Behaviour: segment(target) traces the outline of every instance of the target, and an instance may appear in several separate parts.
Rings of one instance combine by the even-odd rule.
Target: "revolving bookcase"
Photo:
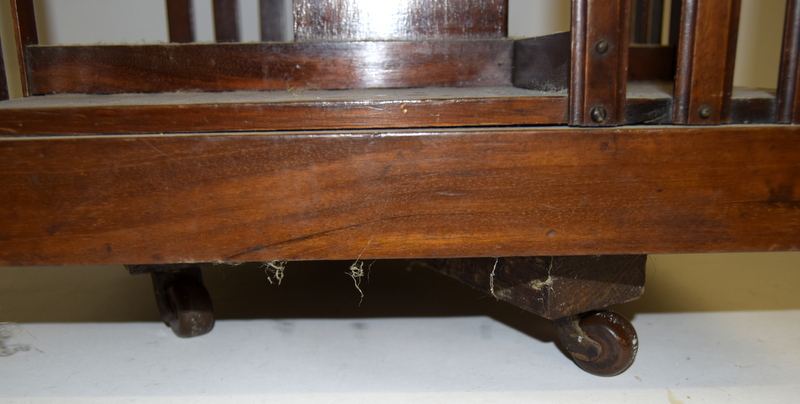
[[[372,13],[366,0],[293,0],[293,38],[287,38],[282,1],[261,0],[262,43],[240,43],[234,1],[214,1],[217,43],[194,43],[190,1],[167,0],[169,44],[65,46],[39,44],[32,0],[11,0],[24,97],[9,100],[5,81],[0,85],[0,265],[126,264],[131,272],[152,275],[162,317],[180,337],[200,336],[214,326],[212,305],[196,264],[218,262],[412,258],[500,299],[554,321],[561,342],[581,368],[598,375],[618,375],[633,362],[638,345],[635,330],[622,316],[597,309],[635,299],[643,292],[646,254],[737,251],[786,251],[800,248],[800,108],[798,78],[800,39],[800,1],[788,0],[778,92],[732,87],[740,0],[676,0],[668,11],[660,0],[573,0],[570,32],[522,39],[507,38],[508,3],[504,0],[402,0],[392,13]],[[662,38],[662,20],[669,20],[669,38]]]

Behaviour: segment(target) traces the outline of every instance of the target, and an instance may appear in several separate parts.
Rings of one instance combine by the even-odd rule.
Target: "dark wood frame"
[[[776,123],[776,99],[769,94],[730,91],[735,41],[717,32],[736,32],[738,0],[686,1],[677,47],[627,46],[630,29],[612,30],[628,23],[626,2],[577,1],[572,37],[554,36],[551,42],[506,39],[365,42],[56,47],[38,46],[31,0],[14,0],[18,46],[26,95],[79,92],[276,90],[271,93],[250,92],[36,96],[0,103],[1,204],[0,263],[7,265],[170,262],[365,258],[615,254],[720,251],[796,250],[799,237],[800,144],[796,128]],[[570,50],[564,65],[549,72],[561,89],[513,88],[539,73],[511,77],[512,66],[521,66],[523,55],[564,44],[565,37]],[[374,67],[358,56],[345,63],[339,55],[380,47],[394,81],[355,79]],[[628,84],[626,78],[662,79],[675,72],[633,62],[645,54],[672,61],[678,49],[676,90],[654,84]],[[136,64],[112,56],[141,52],[164,61],[178,53],[189,59],[145,77]],[[112,75],[118,86],[67,79],[81,68]],[[218,70],[200,66],[207,78],[190,70],[216,51],[215,61],[239,54]],[[629,126],[635,124],[773,123],[743,127]],[[789,77],[798,42],[786,40],[783,76]],[[252,80],[264,65],[278,70],[280,81]],[[725,16],[704,28],[698,16],[721,7]],[[703,52],[713,52],[727,63],[709,72]],[[693,85],[703,74],[722,74],[712,85]],[[271,56],[254,65],[240,62],[266,50]],[[608,107],[601,123],[591,117],[595,105]],[[715,106],[709,118],[698,117],[703,102]],[[607,51],[597,52],[599,39],[607,41]],[[779,98],[782,112],[790,95]],[[590,128],[603,125],[625,125],[617,128]],[[157,77],[160,85],[147,87]]]

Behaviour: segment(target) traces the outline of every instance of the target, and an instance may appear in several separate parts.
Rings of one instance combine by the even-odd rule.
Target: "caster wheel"
[[[214,326],[214,317],[212,300],[207,290],[204,286],[200,269],[196,267],[180,268],[157,268],[151,272],[156,299],[161,317],[165,324],[170,327],[178,337],[186,338],[198,336],[208,333]]]
[[[210,296],[205,287],[200,283],[190,279],[184,279],[173,283],[165,290],[165,304],[169,309],[168,319],[166,321],[177,336],[183,338],[195,337],[208,333],[214,327],[214,319],[213,308]]]
[[[638,350],[638,339],[634,328],[629,321],[622,316],[612,311],[591,312],[581,316],[571,316],[555,320],[559,337],[562,343],[571,354],[576,364],[588,373],[600,376],[614,376],[622,373],[632,365]]]

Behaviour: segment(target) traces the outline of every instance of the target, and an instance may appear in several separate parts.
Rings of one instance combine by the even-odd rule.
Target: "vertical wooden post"
[[[238,26],[237,0],[213,0],[215,28],[215,34],[217,42],[240,42]]]
[[[289,39],[285,33],[287,30],[287,25],[291,22],[286,19],[286,12],[287,2],[283,0],[260,0],[260,14],[261,40],[264,42],[285,42]]]
[[[611,126],[625,123],[625,104],[628,61],[628,46],[630,35],[630,0],[574,0],[573,4],[572,21],[572,46],[570,86],[570,124],[581,126]]]
[[[777,123],[800,123],[800,91],[798,91],[800,72],[800,0],[787,0],[786,11],[779,78],[777,89]]]
[[[678,46],[678,63],[675,83],[674,106],[674,122],[678,124],[720,124],[729,122],[732,87],[741,0],[683,0],[680,35]]]
[[[38,35],[36,25],[33,0],[11,0],[11,8],[17,48],[21,82],[22,94],[24,97],[31,96],[29,73],[28,75],[27,52],[27,45],[38,45]]]
[[[7,80],[4,60],[2,48],[2,44],[0,41],[0,101],[7,100],[9,99],[9,92]]]
[[[635,8],[633,26],[633,35],[632,42],[639,44],[661,44],[662,21],[664,4],[662,0],[635,0]]]
[[[195,41],[194,34],[192,0],[167,0],[166,4],[167,8],[167,12],[169,33],[169,40],[173,43],[190,43]]]

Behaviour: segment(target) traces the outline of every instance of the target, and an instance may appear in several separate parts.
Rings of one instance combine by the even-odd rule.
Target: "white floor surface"
[[[92,403],[186,402],[365,403],[690,403],[795,403],[800,394],[800,350],[797,346],[800,329],[800,310],[784,311],[638,314],[632,319],[641,339],[637,362],[624,374],[611,378],[591,376],[578,369],[553,342],[551,330],[525,332],[486,316],[424,318],[236,320],[218,321],[212,333],[196,339],[177,339],[166,326],[152,322],[128,323],[4,324],[0,361],[0,402],[25,403],[54,402]],[[544,320],[535,327],[548,328]]]

